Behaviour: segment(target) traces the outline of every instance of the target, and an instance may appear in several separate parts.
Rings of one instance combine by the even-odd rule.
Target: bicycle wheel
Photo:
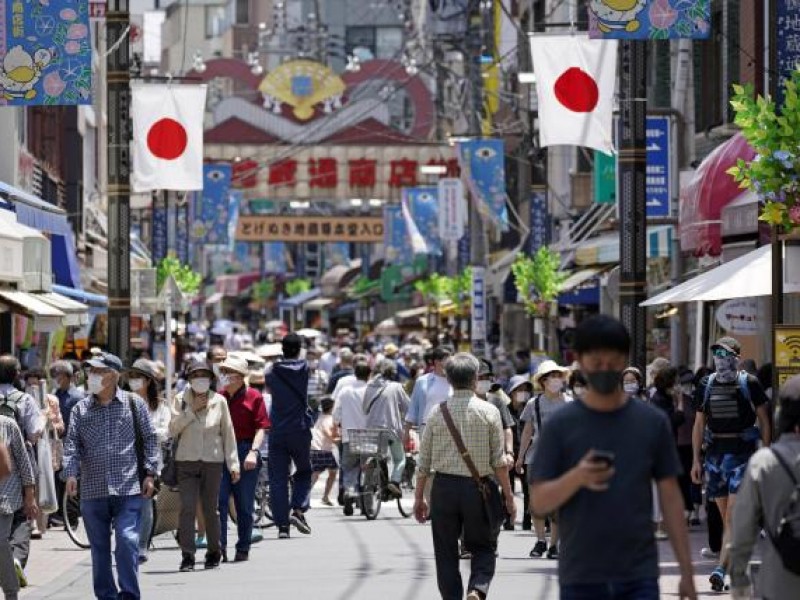
[[[382,490],[380,469],[376,459],[370,458],[366,463],[361,474],[361,493],[360,497],[362,514],[369,520],[376,519],[380,511],[382,500]]]
[[[256,505],[254,517],[254,524],[260,527],[268,527],[274,522],[271,510],[270,503],[269,486],[268,482],[259,482],[257,486],[255,495],[256,501]]]
[[[86,549],[90,548],[87,534],[80,511],[80,500],[79,495],[74,497],[69,496],[65,490],[63,498],[63,509],[62,514],[67,532],[69,537],[78,547]]]
[[[400,512],[401,516],[405,518],[409,518],[412,514],[413,510],[403,505],[403,498],[397,498],[397,504],[399,513]]]

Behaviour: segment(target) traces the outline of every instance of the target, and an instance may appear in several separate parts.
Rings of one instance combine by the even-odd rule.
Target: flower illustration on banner
[[[590,38],[601,39],[648,39],[707,38],[710,30],[710,0],[588,0]]]

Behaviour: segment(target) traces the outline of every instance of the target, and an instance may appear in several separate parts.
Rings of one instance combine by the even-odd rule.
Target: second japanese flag
[[[540,143],[542,147],[554,145],[569,145],[591,147],[607,154],[613,154],[612,130],[614,89],[616,78],[617,42],[610,40],[591,40],[581,35],[547,36],[534,36],[530,39],[538,100]]]
[[[134,193],[158,190],[194,191],[203,189],[203,125],[206,97],[206,85],[156,84],[132,84],[132,101],[131,114],[134,128],[133,141],[133,170],[131,180]]]

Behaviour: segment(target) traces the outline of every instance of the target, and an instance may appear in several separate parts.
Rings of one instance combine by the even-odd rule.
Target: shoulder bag
[[[472,458],[464,443],[463,439],[455,425],[446,402],[440,405],[443,418],[454,442],[476,485],[481,496],[485,516],[494,536],[498,535],[505,517],[501,493],[496,482],[490,478],[481,478]]]
[[[137,462],[137,468],[138,480],[141,486],[147,476],[145,464],[145,458],[144,439],[138,419],[138,412],[135,405],[135,400],[133,396],[129,394],[129,407],[132,415],[135,437],[135,447]],[[160,484],[160,479],[156,476],[154,478],[154,495],[158,491]]]

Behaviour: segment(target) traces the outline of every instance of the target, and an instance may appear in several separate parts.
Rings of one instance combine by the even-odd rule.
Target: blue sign
[[[587,4],[589,17],[589,37],[595,39],[660,40],[685,38],[698,39],[709,39],[711,27],[710,0],[633,0],[623,3],[606,0],[589,0]]]
[[[204,184],[202,195],[194,198],[191,228],[191,238],[194,243],[216,245],[227,245],[229,237],[229,192],[232,174],[232,167],[228,164],[205,164],[204,168]]]
[[[384,259],[389,264],[404,264],[406,258],[410,258],[410,245],[408,239],[407,230],[401,207],[398,205],[384,207]]]
[[[547,207],[547,198],[545,193],[534,192],[531,196],[530,201],[530,219],[529,252],[532,256],[541,248],[547,246],[549,242],[549,217]]]
[[[287,272],[286,249],[286,244],[283,242],[269,242],[263,244],[263,261],[265,273],[270,274],[278,274]]]
[[[350,266],[350,244],[346,242],[330,242],[324,244],[324,252],[325,268],[327,269],[339,265]]]
[[[462,171],[465,175],[465,182],[470,193],[482,203],[484,212],[488,212],[490,219],[504,231],[508,231],[508,215],[506,203],[507,194],[506,190],[505,169],[504,142],[499,139],[484,138],[459,143],[460,160]]]
[[[428,249],[428,254],[440,255],[442,251],[442,245],[439,237],[438,216],[438,187],[433,187],[404,188],[403,192],[408,200],[409,210],[413,220]]]
[[[670,217],[671,182],[670,161],[670,130],[671,122],[669,117],[661,116],[648,116],[646,122],[646,139],[647,147],[646,158],[647,162],[646,171],[646,213],[648,218]]]
[[[153,196],[152,217],[152,225],[151,248],[153,263],[157,264],[168,255],[168,210],[165,192],[159,192]]]
[[[188,201],[176,206],[176,229],[175,248],[176,256],[182,264],[190,264],[190,251],[188,221]]]
[[[92,53],[87,0],[0,0],[0,105],[15,106],[92,104],[92,82],[91,73]]]
[[[777,17],[776,38],[778,82],[777,103],[780,106],[783,102],[783,89],[782,84],[800,64],[800,0],[777,0]]]

